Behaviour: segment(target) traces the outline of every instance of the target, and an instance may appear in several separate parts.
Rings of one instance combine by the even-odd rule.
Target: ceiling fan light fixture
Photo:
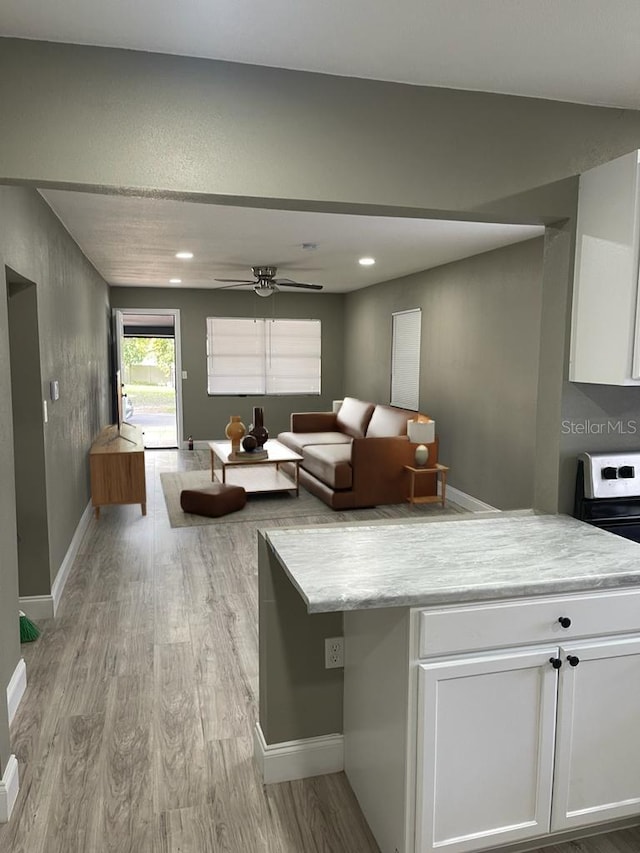
[[[258,295],[262,297],[268,297],[275,293],[276,289],[270,285],[256,285],[254,288],[254,292]]]

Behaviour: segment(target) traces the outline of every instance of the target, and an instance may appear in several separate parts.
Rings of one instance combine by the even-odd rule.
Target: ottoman
[[[180,505],[184,512],[211,517],[219,517],[242,509],[246,503],[246,493],[244,487],[228,484],[212,483],[211,486],[199,489],[185,489],[180,492]]]

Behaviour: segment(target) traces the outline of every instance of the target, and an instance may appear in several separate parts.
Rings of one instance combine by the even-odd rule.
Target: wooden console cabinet
[[[108,505],[141,503],[142,515],[146,515],[146,489],[143,432],[138,428],[124,423],[120,436],[115,425],[104,428],[90,447],[91,496],[96,518],[99,518],[100,507]]]

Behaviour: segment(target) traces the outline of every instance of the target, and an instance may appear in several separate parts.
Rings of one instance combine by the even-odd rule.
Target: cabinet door
[[[439,850],[461,853],[480,850],[544,834],[549,831],[557,685],[557,672],[549,661],[557,656],[558,647],[552,647],[427,663],[419,667],[418,747],[416,818],[416,853]]]
[[[552,831],[602,822],[640,813],[640,637],[624,638],[583,644],[577,643],[561,647],[560,656],[563,661],[559,683],[559,697],[552,825]],[[567,657],[573,658],[575,666],[569,664]]]

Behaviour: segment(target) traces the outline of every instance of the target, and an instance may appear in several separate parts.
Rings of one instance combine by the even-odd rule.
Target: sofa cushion
[[[366,431],[366,437],[381,437],[402,436],[407,434],[407,423],[409,419],[415,417],[415,413],[410,412],[406,410],[383,405],[376,405]]]
[[[330,487],[336,489],[349,489],[352,485],[351,444],[326,444],[324,445],[310,445],[304,448],[302,466],[305,470]]]
[[[363,438],[375,407],[374,404],[359,400],[349,397],[345,397],[337,414],[336,421],[338,429],[355,438]]]
[[[302,455],[303,448],[308,445],[332,445],[337,444],[350,446],[352,440],[351,437],[341,432],[313,432],[307,433],[285,432],[278,435],[277,440],[291,450]]]

